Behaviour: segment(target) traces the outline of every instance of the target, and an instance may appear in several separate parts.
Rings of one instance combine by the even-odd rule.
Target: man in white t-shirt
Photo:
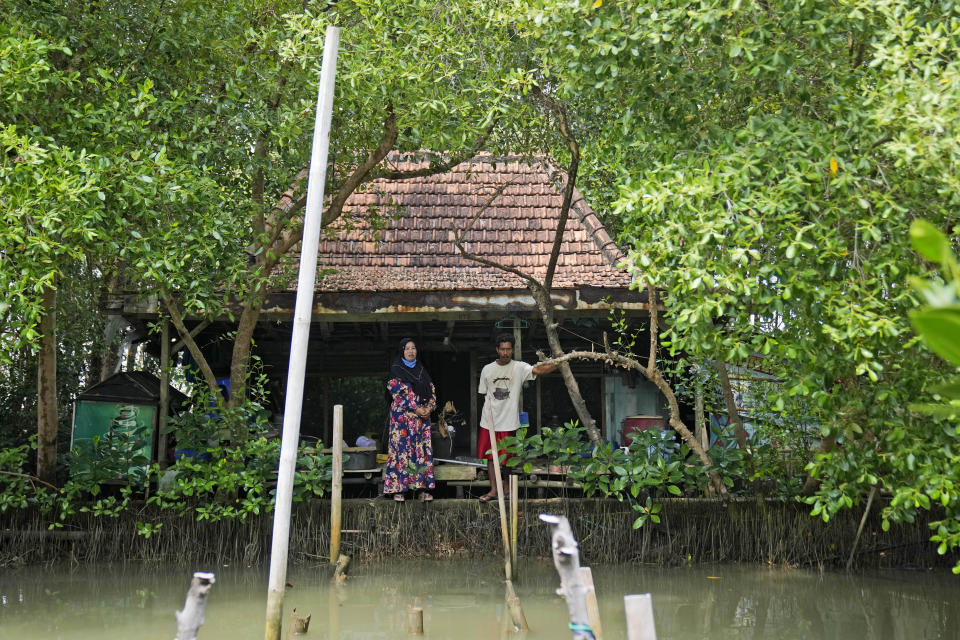
[[[480,501],[487,502],[497,497],[497,488],[494,482],[495,474],[493,465],[495,460],[490,452],[494,448],[490,431],[495,433],[494,437],[498,443],[502,438],[515,435],[520,426],[519,419],[519,400],[524,382],[534,379],[537,375],[550,373],[557,368],[553,365],[531,365],[525,362],[513,360],[514,339],[511,334],[503,333],[496,337],[497,360],[486,365],[481,371],[478,392],[485,396],[481,416],[478,440],[478,458],[488,458],[488,476],[491,482],[490,492],[480,497]]]

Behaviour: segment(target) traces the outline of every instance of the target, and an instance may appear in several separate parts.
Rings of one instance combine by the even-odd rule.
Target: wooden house
[[[562,175],[545,160],[480,155],[442,174],[398,181],[374,180],[348,199],[344,215],[325,231],[319,247],[318,268],[323,270],[315,291],[301,433],[329,442],[332,405],[344,404],[346,439],[383,432],[386,415],[385,379],[401,338],[413,338],[437,387],[440,406],[451,400],[465,420],[446,455],[473,454],[482,399],[476,393],[480,368],[495,358],[494,336],[505,331],[517,335],[516,358],[536,363],[536,350],[548,350],[542,321],[523,279],[511,273],[464,258],[454,244],[455,229],[463,230],[466,251],[517,269],[543,280],[560,214]],[[564,349],[593,349],[600,344],[612,311],[625,314],[638,325],[647,317],[646,294],[631,288],[631,276],[620,265],[623,255],[586,201],[576,192],[564,235],[552,293]],[[619,440],[621,422],[629,415],[662,413],[661,397],[647,381],[591,363],[573,365],[583,395],[605,438]],[[289,275],[290,286],[271,295],[265,304],[255,338],[255,351],[271,380],[275,410],[282,410],[296,288],[295,272]],[[539,377],[525,392],[523,402],[532,428],[576,418],[559,374]],[[231,327],[215,323],[205,330],[207,355],[217,374],[228,374],[230,345],[209,338]],[[393,169],[408,171],[428,166],[423,156],[394,154],[387,159]]]

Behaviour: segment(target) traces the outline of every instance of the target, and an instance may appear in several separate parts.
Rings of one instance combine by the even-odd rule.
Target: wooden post
[[[316,273],[331,123],[339,36],[339,27],[327,26],[324,38],[324,48],[317,102],[314,136],[308,178],[297,288],[284,408],[284,415],[277,480],[271,547],[268,593],[265,617],[265,640],[280,640],[289,545],[289,529],[292,506],[293,486],[299,441],[303,394]]]
[[[602,624],[600,618],[598,602],[593,581],[591,568],[581,566],[580,569],[581,578],[586,589],[586,596],[587,612],[593,632],[595,640],[603,640]]]
[[[512,473],[509,477],[510,493],[510,516],[511,538],[511,556],[512,566],[515,573],[518,565],[517,560],[518,520],[519,513],[518,502],[519,495],[518,486],[518,477]]]
[[[424,635],[423,618],[423,609],[419,607],[408,607],[408,634],[421,635]]]
[[[479,430],[480,418],[478,407],[478,361],[477,354],[471,350],[469,367],[470,371],[470,416],[469,420],[470,430],[470,447],[471,455],[477,451]]]
[[[508,640],[515,629],[513,621],[509,611],[506,609],[501,617],[501,622],[499,640]],[[505,598],[509,602],[509,593]]]
[[[168,465],[167,452],[168,435],[166,431],[169,411],[170,338],[169,321],[165,316],[161,321],[161,328],[160,381],[159,398],[157,451],[156,460],[161,469]]]
[[[552,551],[554,562],[561,580],[560,592],[562,593],[567,605],[573,640],[590,640],[594,638],[593,630],[589,623],[589,618],[586,601],[586,589],[579,570],[579,554],[578,545],[568,521],[567,517],[548,514],[540,514],[540,520],[550,525],[552,529]]]
[[[624,602],[627,625],[627,640],[656,640],[656,634],[651,594],[624,595]]]
[[[541,434],[543,425],[542,416],[542,385],[540,375],[536,379],[536,430],[532,433]]]
[[[514,346],[514,351],[513,356],[515,360],[522,360],[522,336],[520,326],[514,326],[513,330]],[[521,390],[518,399],[518,412],[524,412],[524,398],[523,389],[521,385]]]
[[[291,620],[289,632],[290,636],[305,635],[308,631],[310,622],[312,615],[301,616],[296,613],[296,609],[294,608],[291,614]]]
[[[333,460],[331,492],[331,530],[329,555],[331,564],[336,564],[339,557],[341,529],[341,504],[343,465],[342,459],[343,451],[343,405],[334,405],[332,447]]]
[[[340,553],[337,561],[333,578],[333,582],[338,584],[345,582],[347,577],[346,572],[349,564],[351,560],[350,556]]]
[[[203,625],[205,618],[205,607],[210,590],[215,581],[214,573],[195,572],[188,591],[183,609],[175,613],[178,626],[178,632],[175,640],[196,640],[199,628]]]

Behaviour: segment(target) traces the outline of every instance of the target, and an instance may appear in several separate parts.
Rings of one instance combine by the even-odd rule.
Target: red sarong
[[[477,457],[481,459],[493,460],[492,456],[489,452],[492,448],[490,440],[490,434],[488,429],[481,427],[478,436],[478,450]],[[503,460],[504,462],[512,457],[511,455],[506,453],[503,446],[500,445],[501,440],[507,437],[516,436],[517,431],[496,431],[495,435],[498,445],[498,454],[502,456],[506,454],[506,456]]]

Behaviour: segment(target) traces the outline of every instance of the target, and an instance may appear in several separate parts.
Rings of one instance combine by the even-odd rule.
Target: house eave
[[[535,301],[526,289],[496,291],[482,290],[447,291],[363,291],[317,292],[314,297],[311,319],[316,322],[381,322],[395,320],[464,319],[469,318],[483,319],[501,317],[505,314],[537,313]],[[646,314],[648,307],[643,293],[621,288],[582,287],[578,289],[557,289],[551,292],[557,316],[604,316],[611,310],[620,310],[633,314]],[[263,304],[260,321],[289,321],[293,316],[297,292],[288,291],[271,294]],[[128,318],[142,318],[157,317],[156,299],[139,300],[127,299],[122,312]]]

